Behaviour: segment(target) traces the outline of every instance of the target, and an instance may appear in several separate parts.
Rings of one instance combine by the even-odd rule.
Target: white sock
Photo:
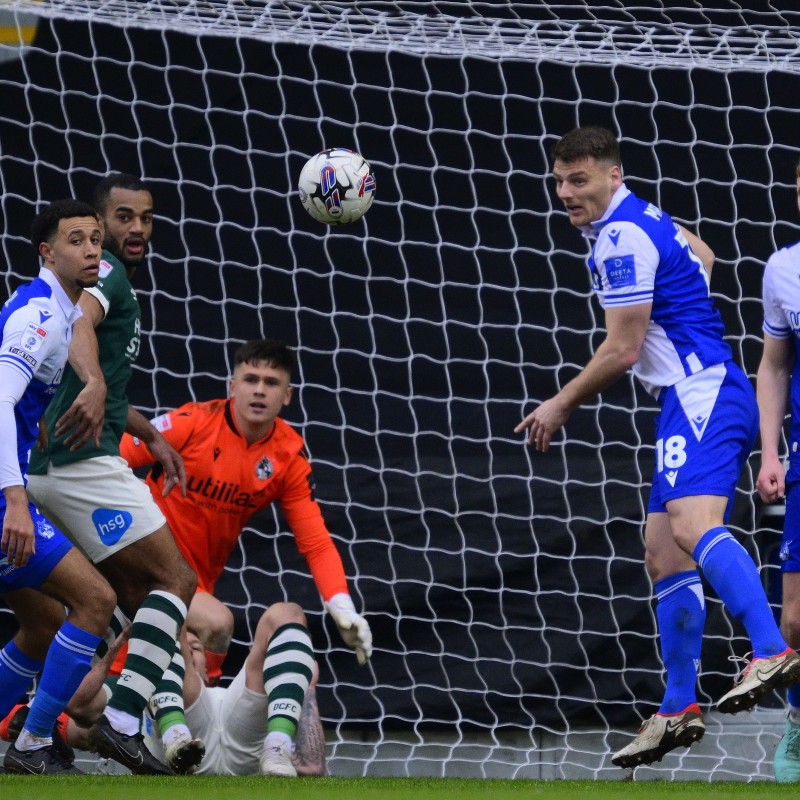
[[[292,745],[292,738],[286,733],[279,731],[274,731],[268,733],[265,739],[263,749],[266,749],[283,745],[287,745],[291,751]]]
[[[28,751],[38,749],[52,745],[52,737],[40,737],[35,735],[23,728],[18,737],[15,743],[15,748],[20,751]]]
[[[165,748],[175,739],[185,735],[191,738],[191,733],[188,727],[184,724],[179,723],[172,726],[162,734],[162,744]]]
[[[104,714],[112,728],[118,732],[130,736],[140,733],[140,720],[126,712],[107,706],[105,709]]]

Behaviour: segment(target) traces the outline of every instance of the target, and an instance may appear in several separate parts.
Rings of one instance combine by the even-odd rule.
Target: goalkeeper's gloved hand
[[[338,593],[325,603],[327,609],[334,621],[345,644],[355,650],[359,665],[364,665],[372,653],[372,634],[368,623],[365,618],[357,613],[351,598],[347,593]]]

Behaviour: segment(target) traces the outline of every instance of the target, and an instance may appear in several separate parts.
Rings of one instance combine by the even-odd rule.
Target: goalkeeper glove
[[[372,635],[368,623],[364,617],[356,613],[352,599],[348,594],[338,593],[325,603],[327,609],[334,621],[345,644],[355,650],[359,665],[364,665],[372,653]]]

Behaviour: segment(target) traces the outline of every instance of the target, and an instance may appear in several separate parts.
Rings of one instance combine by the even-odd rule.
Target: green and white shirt
[[[119,442],[126,427],[128,406],[127,387],[140,346],[141,313],[139,303],[122,262],[105,249],[100,264],[99,281],[95,287],[83,290],[92,294],[103,306],[105,314],[96,331],[99,347],[99,360],[107,385],[106,416],[99,449],[90,441],[74,453],[63,445],[64,435],[57,440],[53,434],[56,421],[67,411],[84,385],[71,366],[67,365],[61,384],[45,415],[49,434],[49,445],[46,453],[38,452],[35,448],[31,455],[30,474],[46,474],[48,462],[59,465],[105,455],[119,455]]]

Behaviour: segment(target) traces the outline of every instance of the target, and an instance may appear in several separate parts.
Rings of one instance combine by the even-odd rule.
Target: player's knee
[[[781,613],[781,629],[787,643],[794,648],[800,647],[800,599],[795,602],[789,601],[784,603]]]
[[[234,616],[227,607],[221,604],[218,608],[204,613],[201,624],[193,625],[193,621],[190,611],[190,616],[187,620],[189,626],[194,628],[207,650],[217,653],[226,653],[230,646],[234,630]]]
[[[306,625],[306,619],[303,609],[297,604],[293,602],[279,602],[269,606],[262,617],[273,630],[283,625],[292,623]]]
[[[71,616],[81,627],[98,635],[103,635],[107,628],[117,602],[117,595],[107,581],[98,574],[92,577],[86,576],[79,602],[74,603]]]
[[[176,569],[174,592],[177,595],[189,606],[197,588],[197,575],[185,559],[181,556],[180,561]]]
[[[166,559],[160,563],[158,571],[153,575],[153,579],[151,584],[153,588],[158,588],[171,593],[180,598],[188,607],[191,602],[197,587],[197,575],[180,552],[176,549],[172,558]]]

